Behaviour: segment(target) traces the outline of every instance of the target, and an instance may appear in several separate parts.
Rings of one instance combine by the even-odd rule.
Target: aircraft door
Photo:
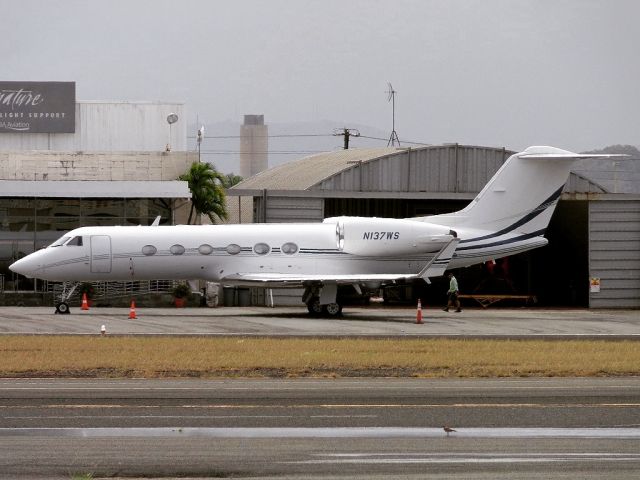
[[[105,235],[94,235],[90,237],[91,259],[91,273],[110,273],[112,267],[111,244],[111,240],[109,236]]]

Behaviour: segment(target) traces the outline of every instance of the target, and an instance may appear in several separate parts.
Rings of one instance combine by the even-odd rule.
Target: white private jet
[[[10,269],[25,276],[57,281],[120,281],[162,279],[202,279],[232,285],[278,287],[286,286],[305,287],[303,299],[310,313],[340,314],[342,308],[337,297],[338,284],[352,284],[359,292],[361,286],[378,286],[386,282],[442,276],[447,269],[468,266],[537,248],[547,244],[544,234],[569,174],[571,164],[577,159],[608,155],[577,154],[552,147],[530,147],[522,152],[511,156],[467,207],[455,213],[406,219],[347,217],[326,218],[322,223],[296,224],[273,224],[84,227],[73,230],[46,248],[35,252],[13,263]],[[58,312],[69,312],[64,298],[56,307]]]

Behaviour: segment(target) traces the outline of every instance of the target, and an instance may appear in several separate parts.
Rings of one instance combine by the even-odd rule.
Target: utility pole
[[[349,149],[349,140],[351,136],[358,137],[360,136],[360,132],[356,129],[350,129],[345,127],[342,129],[335,129],[333,135],[336,136],[344,136],[344,150]]]
[[[198,157],[198,163],[201,163],[201,145],[202,141],[204,138],[204,133],[205,129],[203,124],[198,130],[197,133],[197,137]]]

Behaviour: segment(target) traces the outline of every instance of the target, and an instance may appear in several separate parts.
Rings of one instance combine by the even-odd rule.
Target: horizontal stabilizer
[[[600,154],[580,153],[576,153],[552,147],[542,146],[532,146],[517,154],[516,157],[523,159],[549,159],[560,160],[564,159],[575,160],[591,158],[627,157],[629,155],[623,154]]]

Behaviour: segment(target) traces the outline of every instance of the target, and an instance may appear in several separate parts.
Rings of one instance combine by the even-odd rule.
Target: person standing
[[[447,293],[448,301],[447,306],[443,310],[447,312],[449,311],[449,307],[456,307],[456,312],[461,312],[460,303],[458,297],[459,289],[458,285],[457,280],[453,274],[449,271],[448,276],[450,281],[449,285],[449,289]]]

